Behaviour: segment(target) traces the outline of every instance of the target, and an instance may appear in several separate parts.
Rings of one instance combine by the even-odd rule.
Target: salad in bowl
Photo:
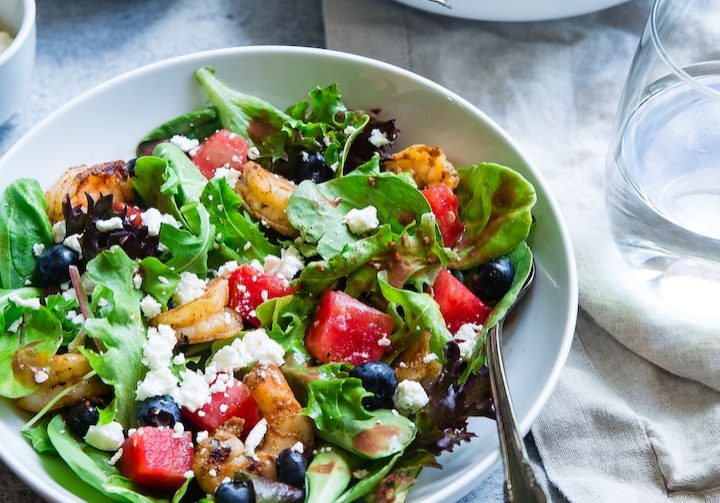
[[[494,415],[484,357],[484,339],[489,329],[505,315],[531,270],[532,254],[525,241],[531,228],[535,189],[522,175],[507,167],[487,162],[455,168],[441,146],[415,144],[401,150],[392,148],[403,126],[379,110],[356,110],[346,107],[337,85],[318,86],[286,111],[228,86],[205,66],[194,73],[210,104],[166,121],[139,141],[136,158],[70,168],[47,191],[32,179],[17,179],[5,189],[0,206],[3,264],[0,268],[2,335],[0,394],[30,413],[21,432],[42,456],[58,456],[85,482],[115,501],[318,502],[403,501],[423,467],[439,467],[437,456],[472,438],[468,418]]]

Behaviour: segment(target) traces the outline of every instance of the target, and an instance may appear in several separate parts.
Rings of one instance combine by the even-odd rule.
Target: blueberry
[[[286,449],[281,451],[276,460],[277,480],[288,485],[299,488],[304,488],[306,467],[305,460],[303,454],[291,449]]]
[[[81,438],[85,436],[90,426],[97,424],[99,417],[99,413],[95,405],[93,405],[88,399],[84,399],[70,407],[67,412],[67,424],[69,429]]]
[[[350,372],[350,376],[358,378],[362,381],[363,388],[374,395],[365,397],[362,402],[366,408],[372,410],[382,408],[392,408],[392,399],[397,387],[397,379],[391,367],[382,362],[366,362],[357,366]]]
[[[128,171],[128,173],[130,177],[134,177],[135,175],[135,170],[137,158],[132,158],[126,162],[126,167]]]
[[[36,279],[40,284],[47,285],[58,285],[70,280],[69,269],[70,265],[78,265],[79,261],[79,257],[77,253],[63,245],[56,245],[46,251],[38,258],[36,266]]]
[[[511,287],[515,274],[515,267],[507,257],[503,256],[480,265],[477,270],[472,276],[471,281],[471,287],[474,293],[482,300],[488,303],[493,304],[499,301],[507,292]]]
[[[136,414],[137,420],[139,426],[172,427],[181,420],[181,416],[180,409],[176,402],[168,395],[155,396],[144,399],[138,406]]]
[[[214,496],[214,501],[217,503],[253,503],[256,501],[254,489],[252,483],[247,480],[232,480],[227,482],[222,483],[217,489]]]
[[[321,183],[333,178],[334,173],[327,164],[321,153],[313,153],[301,152],[291,176],[292,181],[298,184],[305,180],[310,180],[316,183]]]

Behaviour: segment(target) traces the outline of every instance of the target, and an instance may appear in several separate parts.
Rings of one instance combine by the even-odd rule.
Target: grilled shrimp
[[[424,384],[428,384],[438,376],[441,370],[441,366],[437,360],[425,361],[430,353],[429,344],[429,335],[423,335],[418,341],[402,353],[399,356],[393,363],[398,382],[406,379],[416,381]]]
[[[185,344],[195,344],[235,336],[243,327],[242,320],[238,313],[227,307],[229,299],[229,285],[226,279],[217,278],[210,283],[206,292],[203,296],[192,301],[164,312],[153,318],[150,323],[153,327],[162,324],[170,325],[175,331],[179,342]]]
[[[268,428],[260,447],[256,452],[259,463],[255,470],[258,474],[272,479],[276,478],[275,460],[281,451],[292,447],[299,442],[303,444],[305,451],[308,452],[312,449],[314,436],[313,424],[310,418],[301,414],[301,406],[296,399],[279,367],[275,365],[258,365],[245,376],[244,380],[267,423]]]
[[[270,172],[254,162],[248,162],[244,167],[235,189],[243,198],[245,207],[252,216],[260,220],[269,227],[288,237],[295,237],[299,234],[291,225],[286,214],[289,199],[296,187],[294,183],[279,175]]]
[[[39,386],[37,390],[31,394],[17,400],[17,404],[20,408],[33,412],[38,412],[44,407],[59,393],[70,386],[74,386],[70,392],[54,404],[50,410],[54,410],[71,405],[84,398],[91,398],[100,396],[108,392],[108,388],[96,375],[88,380],[83,380],[83,376],[90,372],[91,368],[87,359],[79,353],[70,352],[60,355],[56,355],[52,358],[50,367],[49,378]]]
[[[441,148],[417,144],[392,155],[384,164],[387,169],[396,173],[405,172],[410,173],[420,189],[423,189],[437,183],[443,183],[453,190],[458,186],[459,179],[456,169],[447,159]]]
[[[244,419],[233,417],[216,429],[212,435],[197,445],[193,465],[193,471],[202,490],[208,494],[214,494],[217,488],[225,477],[233,478],[238,471],[247,471],[251,466],[253,461],[245,455],[245,448],[243,443],[239,438],[243,429]]]
[[[132,203],[134,196],[134,192],[127,167],[124,161],[114,161],[88,167],[84,165],[68,169],[55,184],[46,193],[48,208],[48,216],[53,223],[64,219],[62,207],[69,195],[71,206],[87,206],[86,193],[96,201],[103,195],[112,194],[113,200],[125,203]]]

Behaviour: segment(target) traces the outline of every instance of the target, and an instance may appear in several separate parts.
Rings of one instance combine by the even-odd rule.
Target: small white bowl
[[[1,0],[0,5],[0,29],[4,31],[9,30],[14,39],[8,48],[0,54],[0,125],[7,121],[18,108],[29,84],[35,58],[36,38],[35,16],[36,12],[35,0]]]

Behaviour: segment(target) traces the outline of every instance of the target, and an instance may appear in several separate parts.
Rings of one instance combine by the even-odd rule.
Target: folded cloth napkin
[[[383,60],[419,73],[457,92],[486,112],[519,141],[541,171],[557,199],[570,230],[577,258],[580,293],[580,312],[574,345],[557,389],[532,430],[549,479],[570,502],[720,501],[720,393],[720,324],[672,314],[631,279],[613,243],[605,216],[602,190],[605,161],[615,111],[637,43],[650,10],[649,0],[638,0],[610,10],[578,18],[541,23],[503,24],[468,21],[430,15],[383,0],[324,0],[324,12],[327,48],[353,52]],[[486,500],[477,491],[467,501]]]

